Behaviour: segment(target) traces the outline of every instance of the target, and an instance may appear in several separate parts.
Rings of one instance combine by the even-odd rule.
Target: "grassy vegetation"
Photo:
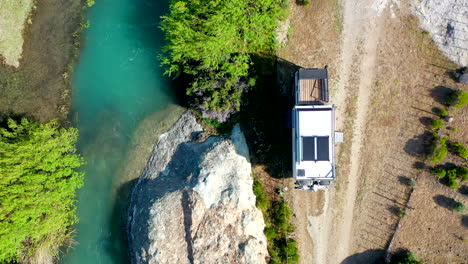
[[[273,54],[277,44],[275,36],[275,31],[280,20],[286,17],[286,11],[287,1],[279,0],[260,0],[256,1],[244,0],[225,1],[221,0],[202,0],[198,1],[178,0],[171,0],[170,5],[170,11],[168,15],[163,17],[161,27],[166,34],[167,45],[165,47],[165,54],[161,57],[162,65],[166,67],[166,75],[185,75],[190,83],[186,93],[194,99],[194,103],[206,109],[216,110],[240,109],[241,99],[244,92],[250,88],[249,71],[252,64],[251,54],[260,54],[264,55]]]
[[[256,206],[262,211],[266,226],[264,231],[268,244],[268,250],[271,258],[269,263],[297,263],[299,260],[297,245],[295,240],[288,236],[295,230],[291,222],[291,212],[288,204],[286,201],[280,200],[270,201],[264,190],[263,186],[257,177],[253,176],[254,181],[253,190],[256,197]]]
[[[16,262],[33,254],[39,249],[47,248],[50,255],[58,255],[58,245],[62,245],[70,233],[69,227],[77,221],[75,213],[75,192],[83,183],[83,174],[74,170],[83,164],[82,158],[75,153],[75,143],[77,139],[77,130],[73,128],[67,129],[59,128],[57,121],[41,124],[23,119],[19,122],[9,119],[3,128],[0,128],[0,235],[0,263]]]
[[[17,67],[19,66],[19,60],[21,59],[23,44],[24,42],[22,33],[27,23],[26,23],[31,11],[34,7],[34,1],[16,0],[2,0],[0,7],[0,55],[6,64]]]

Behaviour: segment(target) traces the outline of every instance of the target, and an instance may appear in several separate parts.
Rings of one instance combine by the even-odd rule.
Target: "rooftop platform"
[[[328,75],[326,67],[325,69],[301,69],[297,72],[295,77],[296,105],[302,105],[319,104],[329,101],[328,90]]]

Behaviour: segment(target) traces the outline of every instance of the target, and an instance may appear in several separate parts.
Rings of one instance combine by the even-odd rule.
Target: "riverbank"
[[[32,24],[28,25],[23,33],[24,41],[22,57],[18,68],[0,63],[0,114],[25,116],[32,119],[45,122],[57,118],[61,123],[65,123],[70,108],[71,96],[71,84],[70,80],[71,72],[79,51],[79,43],[75,33],[79,31],[84,12],[82,1],[78,0],[65,1],[57,0],[42,0],[36,2],[36,7],[31,17]]]

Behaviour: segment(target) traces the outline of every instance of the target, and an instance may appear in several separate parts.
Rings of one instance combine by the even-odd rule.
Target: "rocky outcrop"
[[[160,137],[146,170],[134,188],[130,208],[129,231],[129,245],[132,263],[265,263],[267,259],[266,239],[263,233],[264,225],[262,214],[255,206],[255,197],[252,191],[251,169],[248,157],[248,149],[243,134],[237,125],[233,130],[230,138],[220,138],[210,137],[203,143],[191,142],[203,130],[190,114],[184,114],[169,132]]]
[[[431,34],[432,38],[446,56],[461,66],[468,66],[468,51],[467,47],[468,39],[468,26],[467,22],[468,12],[468,5],[466,4],[466,0],[414,0],[413,11],[415,15],[419,17],[420,23],[422,28]]]

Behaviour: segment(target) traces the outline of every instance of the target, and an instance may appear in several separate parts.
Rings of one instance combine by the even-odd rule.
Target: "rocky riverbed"
[[[268,257],[266,239],[263,233],[264,225],[262,214],[255,206],[255,198],[252,189],[251,167],[249,161],[249,154],[244,136],[239,126],[235,126],[229,138],[210,137],[203,142],[194,142],[203,130],[192,115],[185,113],[170,131],[162,135],[158,141],[145,171],[133,190],[129,214],[129,246],[132,263],[266,263]]]

